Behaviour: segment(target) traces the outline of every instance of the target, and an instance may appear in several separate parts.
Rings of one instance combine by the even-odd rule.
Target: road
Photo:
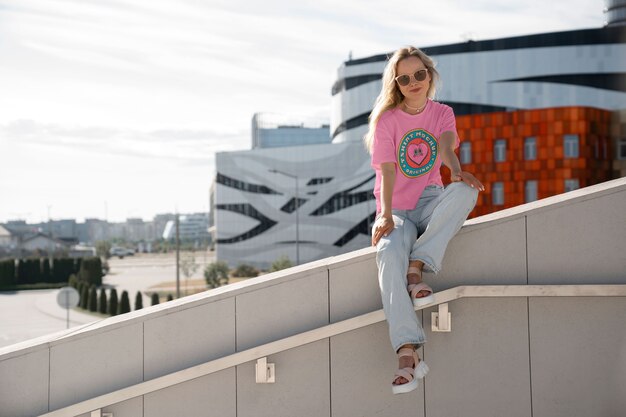
[[[66,310],[58,306],[56,300],[57,290],[37,290],[35,291],[0,292],[0,347],[6,346],[66,329]],[[176,282],[175,254],[138,254],[124,259],[113,258],[109,260],[110,274],[104,277],[103,284],[116,288],[119,298],[124,290],[128,291],[131,303],[131,309],[134,309],[135,296],[138,290],[142,292],[144,306],[150,306],[150,297],[143,292],[149,291],[150,287],[166,282]],[[199,266],[191,279],[202,279],[205,265],[214,261],[214,252],[195,252],[195,261]],[[80,311],[70,310],[70,327],[90,323],[102,318],[84,313]],[[185,276],[180,272],[181,292],[184,288]],[[189,255],[182,253],[181,259]]]

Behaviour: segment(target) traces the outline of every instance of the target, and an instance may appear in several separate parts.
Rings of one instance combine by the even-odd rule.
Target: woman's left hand
[[[456,173],[451,173],[451,182],[463,182],[470,186],[470,187],[475,188],[480,191],[484,191],[485,189],[482,183],[472,174],[468,172],[463,171]]]

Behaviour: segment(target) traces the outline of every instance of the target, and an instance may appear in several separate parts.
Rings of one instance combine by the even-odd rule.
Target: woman
[[[409,47],[397,50],[389,60],[383,74],[382,89],[370,116],[369,129],[365,139],[376,174],[375,196],[377,203],[377,217],[372,229],[372,245],[376,246],[380,289],[392,345],[399,358],[399,368],[392,383],[392,392],[397,393],[410,392],[418,386],[418,380],[426,375],[428,368],[415,352],[425,341],[424,333],[413,308],[434,301],[431,288],[422,282],[422,269],[439,273],[447,244],[460,228],[475,204],[479,190],[483,192],[484,186],[471,174],[462,170],[454,151],[459,144],[453,110],[447,106],[432,100],[439,77],[432,59],[417,48]],[[444,189],[440,174],[440,167],[442,162],[450,169],[452,183]]]

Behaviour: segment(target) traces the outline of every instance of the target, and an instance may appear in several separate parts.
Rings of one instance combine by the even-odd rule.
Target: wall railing
[[[386,320],[383,311],[378,310],[268,343],[163,376],[102,395],[59,409],[41,415],[40,417],[72,417],[91,412],[92,417],[107,416],[101,412],[102,408],[214,373],[229,368],[257,360],[257,382],[269,382],[266,378],[265,370],[270,368],[266,361],[267,356],[371,325]],[[415,308],[419,310],[438,306],[438,311],[433,313],[433,331],[451,331],[450,313],[448,311],[448,302],[464,298],[491,297],[626,297],[626,285],[479,285],[477,286],[459,286],[436,293],[434,301],[430,304]]]

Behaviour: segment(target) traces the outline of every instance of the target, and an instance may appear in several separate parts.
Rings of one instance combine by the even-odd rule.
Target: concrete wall
[[[276,365],[276,384],[255,384],[253,361],[105,408],[117,417],[152,416],[428,416],[616,416],[626,410],[626,297],[522,298],[463,299],[451,302],[452,333],[431,333],[431,308],[418,312],[429,338],[421,353],[432,371],[418,390],[404,396],[392,396],[390,385],[397,363],[388,340],[387,325],[383,322],[291,349],[267,358]],[[0,417],[32,416],[262,344],[381,308],[373,249],[364,249],[101,321],[91,325],[0,349]],[[450,244],[441,274],[424,276],[438,291],[460,285],[500,284],[626,284],[626,253],[623,249],[626,233],[626,178],[469,221]]]

